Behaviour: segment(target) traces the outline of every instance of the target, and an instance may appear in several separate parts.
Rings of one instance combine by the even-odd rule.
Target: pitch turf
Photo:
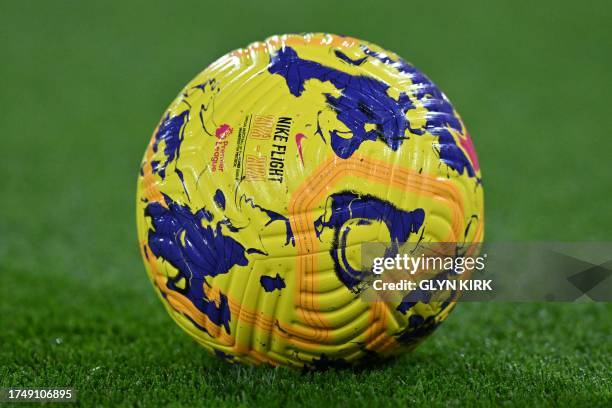
[[[369,2],[337,3],[325,1],[299,3],[191,4],[110,3],[85,5],[80,2],[3,3],[0,15],[0,107],[0,386],[73,386],[82,404],[284,405],[392,406],[417,405],[612,405],[612,304],[461,304],[435,334],[415,352],[384,365],[357,370],[334,370],[306,374],[289,370],[235,367],[210,358],[169,320],[146,279],[135,239],[134,212],[135,182],[141,155],[156,122],[179,89],[199,70],[225,52],[274,33],[318,30],[349,34],[371,40],[399,53],[432,77],[460,110],[474,138],[484,175],[488,240],[612,240],[610,164],[612,118],[609,99],[612,66],[610,17],[612,6],[607,2],[451,2],[445,3]]]

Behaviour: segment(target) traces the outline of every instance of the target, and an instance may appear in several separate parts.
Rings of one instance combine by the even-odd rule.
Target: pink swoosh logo
[[[297,133],[295,136],[295,140],[302,165],[304,165],[303,155],[302,150],[302,140],[307,138],[304,134],[300,133]]]
[[[475,171],[479,171],[480,168],[476,153],[470,135],[466,132],[465,137],[459,137],[459,141],[461,145],[466,151],[473,166]]]

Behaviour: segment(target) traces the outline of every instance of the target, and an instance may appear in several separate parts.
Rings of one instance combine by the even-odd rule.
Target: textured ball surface
[[[148,274],[172,318],[208,350],[230,361],[311,367],[352,364],[413,348],[443,321],[455,303],[415,303],[367,302],[359,296],[359,244],[365,242],[481,242],[484,229],[482,179],[472,141],[461,119],[445,95],[420,71],[391,52],[357,39],[326,34],[277,36],[225,55],[205,69],[184,88],[163,115],[145,154],[138,183],[137,202],[138,237]]]

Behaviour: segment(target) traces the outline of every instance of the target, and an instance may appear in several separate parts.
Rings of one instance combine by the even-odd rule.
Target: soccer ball
[[[463,122],[445,95],[422,73],[398,56],[373,44],[353,38],[327,34],[275,36],[223,56],[190,81],[164,113],[145,152],[138,181],[137,202],[138,239],[148,274],[170,316],[207,350],[231,362],[309,367],[350,365],[411,350],[445,319],[455,302],[368,302],[359,295],[366,271],[360,271],[356,248],[363,242],[482,242],[484,227],[481,174],[472,142]]]

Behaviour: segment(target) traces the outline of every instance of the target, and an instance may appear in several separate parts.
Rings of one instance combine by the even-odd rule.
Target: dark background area
[[[436,334],[413,353],[379,367],[305,374],[290,370],[228,366],[211,358],[168,319],[148,282],[137,246],[135,227],[135,187],[140,160],[156,123],[176,93],[199,71],[225,53],[276,33],[322,31],[361,37],[398,53],[431,77],[450,98],[463,117],[475,143],[483,173],[487,241],[612,241],[611,115],[609,97],[612,86],[612,3],[604,1],[333,2],[323,0],[312,2],[68,2],[3,2],[0,6],[0,356],[0,386],[74,386],[82,403],[162,404],[171,402],[208,405],[322,403],[335,405],[476,404],[501,403],[521,404],[608,403],[612,400],[612,305],[600,303],[548,304],[460,304]]]

